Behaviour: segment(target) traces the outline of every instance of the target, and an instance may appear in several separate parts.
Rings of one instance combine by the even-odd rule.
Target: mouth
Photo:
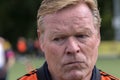
[[[85,62],[81,61],[72,61],[74,62],[69,62],[64,65],[79,65]]]
[[[86,64],[84,61],[71,61],[66,63],[65,63],[62,68],[63,68],[67,71],[69,71],[78,70],[76,71],[86,68],[87,65]]]

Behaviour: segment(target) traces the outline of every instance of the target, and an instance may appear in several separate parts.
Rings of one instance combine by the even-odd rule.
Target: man
[[[6,74],[5,63],[5,59],[4,46],[4,40],[1,36],[0,38],[0,80],[5,80],[6,78]]]
[[[13,65],[15,61],[15,56],[10,44],[10,42],[6,40],[2,37],[0,37],[0,80],[7,80],[8,73],[8,69],[10,69]]]
[[[42,3],[40,8],[38,12],[38,21],[37,19],[38,25],[38,35],[41,48],[41,49],[44,53],[46,61],[44,65],[39,69],[37,69],[22,77],[18,80],[120,80],[108,74],[97,69],[95,66],[98,56],[98,48],[100,41],[100,19],[99,12],[97,8],[97,1],[93,0],[44,0]]]

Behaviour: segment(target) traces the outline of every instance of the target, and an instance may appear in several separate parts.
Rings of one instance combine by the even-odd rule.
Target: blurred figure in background
[[[6,70],[5,66],[6,68],[5,63],[5,57],[4,48],[3,43],[4,45],[4,40],[1,36],[0,39],[0,80],[6,80]]]
[[[27,50],[27,46],[26,39],[23,37],[21,37],[18,39],[17,46],[18,53],[20,53],[20,55],[24,55],[25,54]]]
[[[7,64],[8,68],[11,68],[15,62],[15,54],[12,48],[11,43],[7,40],[5,40],[4,45],[5,55],[6,53]]]
[[[28,55],[33,55],[34,51],[34,42],[32,38],[29,38],[27,41],[27,51]]]
[[[0,38],[0,80],[7,80],[7,73],[8,71],[12,66],[15,62],[15,58],[14,51],[12,49],[10,42],[6,40],[1,37]]]
[[[35,54],[39,59],[39,57],[43,57],[43,54],[39,45],[39,43],[38,39],[35,39],[34,42],[34,48]]]

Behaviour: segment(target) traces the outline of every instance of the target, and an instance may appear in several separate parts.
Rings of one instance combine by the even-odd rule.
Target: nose
[[[66,51],[67,54],[78,53],[80,52],[80,49],[78,41],[74,38],[70,38],[67,40]]]

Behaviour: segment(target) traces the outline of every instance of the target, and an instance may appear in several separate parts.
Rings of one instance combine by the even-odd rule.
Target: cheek
[[[91,56],[92,56],[94,51],[96,51],[98,47],[96,41],[92,40],[89,40],[89,41],[85,43],[80,45],[81,47],[81,49],[86,55]]]
[[[97,63],[96,62],[98,55],[98,43],[96,39],[95,39],[91,41],[89,45],[90,46],[92,47],[89,47],[90,49],[91,62],[92,60],[91,64],[93,61],[93,63]]]
[[[44,50],[45,56],[47,60],[47,61],[58,62],[59,62],[59,61],[61,54],[62,51],[61,48],[56,45],[55,45],[51,43],[45,43]]]
[[[86,58],[86,62],[90,65],[94,66],[94,65],[96,62],[98,55],[98,47],[96,42],[94,41],[96,40],[90,40],[85,44],[80,45],[82,46],[81,49],[82,53],[84,54]]]
[[[60,74],[61,67],[62,55],[62,51],[61,47],[57,46],[53,44],[50,44],[46,46],[45,49],[45,58],[49,66],[48,66],[50,71],[55,74]],[[55,72],[54,73],[54,71],[55,71]]]
[[[49,58],[49,57],[53,58],[51,57],[56,55],[55,51],[54,46],[53,46],[49,44],[47,45],[45,45],[44,49],[45,57]]]

